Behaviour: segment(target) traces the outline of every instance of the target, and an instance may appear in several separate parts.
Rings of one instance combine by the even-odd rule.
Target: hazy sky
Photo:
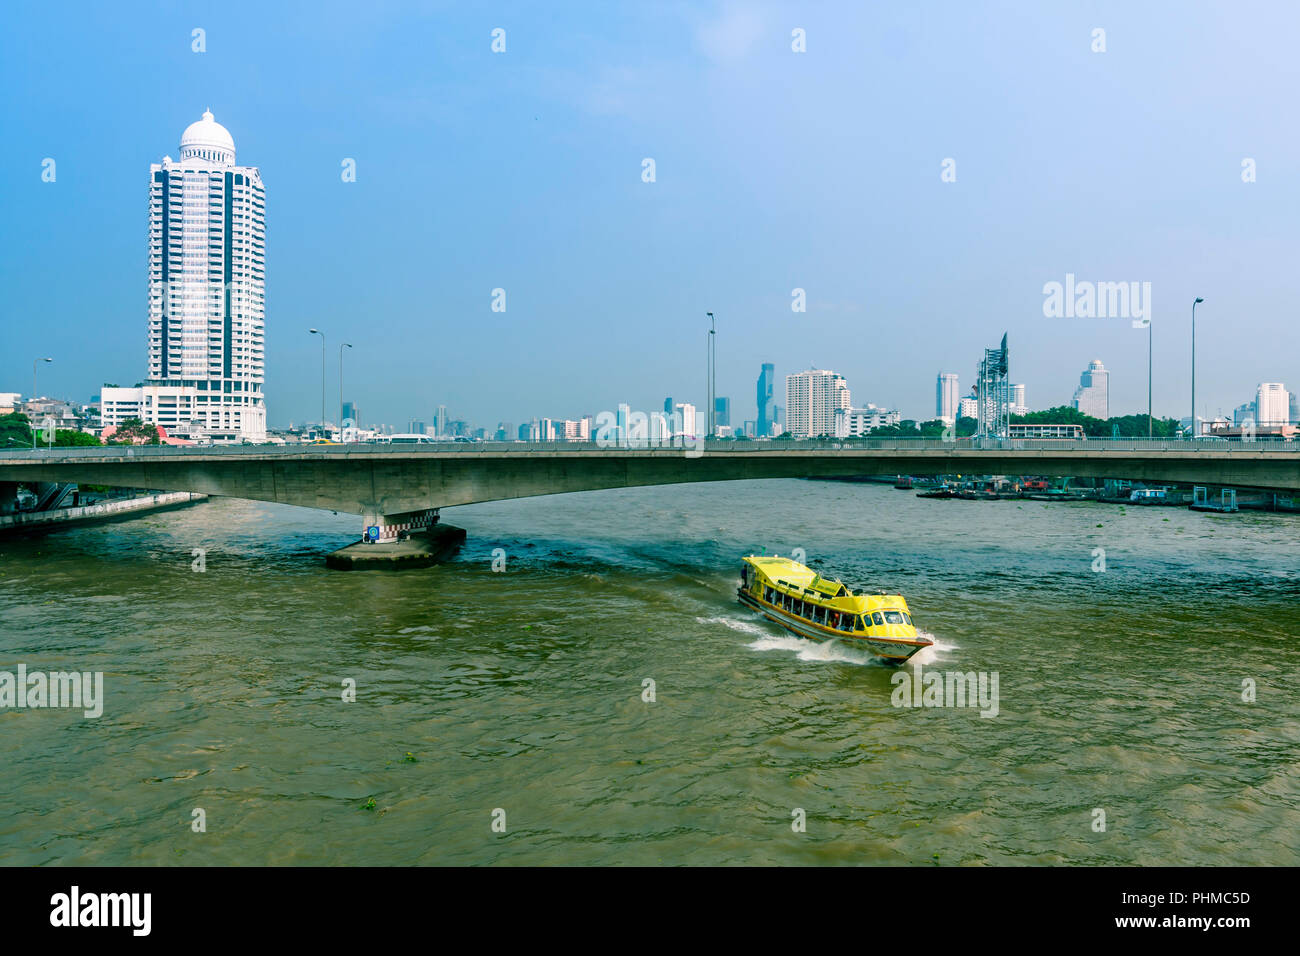
[[[272,426],[317,416],[320,402],[320,327],[328,335],[328,405],[337,409],[337,343],[350,340],[346,390],[367,423],[430,419],[437,403],[481,425],[598,413],[620,403],[655,410],[666,396],[704,404],[707,310],[718,317],[718,388],[739,420],[752,418],[759,363],[773,360],[780,375],[815,365],[845,374],[855,402],[895,405],[908,417],[933,417],[936,372],[957,371],[965,393],[982,350],[1009,331],[1013,381],[1025,382],[1031,408],[1066,403],[1091,358],[1112,369],[1112,412],[1146,411],[1147,334],[1121,318],[1045,318],[1043,284],[1066,279],[1152,283],[1156,414],[1189,414],[1190,304],[1198,294],[1198,410],[1229,412],[1265,380],[1300,388],[1296,356],[1300,5],[1289,3],[433,3],[204,3],[11,4],[1,40],[0,303],[4,335],[0,390],[30,391],[32,357],[51,354],[39,391],[88,401],[104,381],[132,384],[145,376],[148,164],[178,153],[179,134],[208,107],[235,138],[239,163],[260,166],[267,193],[266,393]],[[792,289],[806,289],[807,312],[792,312]],[[192,53],[192,29],[206,30],[206,53]],[[356,160],[357,182],[341,181],[343,159]],[[505,29],[506,53],[493,54],[491,32]],[[56,160],[56,182],[41,181],[44,158]],[[506,312],[490,310],[496,287],[506,289]],[[1242,182],[1242,160],[1254,159],[1257,182]],[[806,31],[806,53],[791,51],[794,29]],[[642,182],[643,159],[654,159],[656,182]],[[940,180],[946,158],[955,160],[956,182]]]

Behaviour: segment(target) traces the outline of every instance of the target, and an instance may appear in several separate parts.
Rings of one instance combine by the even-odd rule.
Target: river
[[[395,573],[327,571],[322,558],[360,532],[358,517],[234,500],[0,545],[0,670],[104,672],[103,716],[67,709],[0,709],[0,864],[92,864],[1300,864],[1300,516],[1041,502],[924,500],[885,485],[773,480],[614,490],[447,508],[442,519],[470,533],[458,558],[440,567]],[[799,641],[735,603],[740,555],[801,550],[823,574],[907,596],[918,626],[937,642],[903,669],[998,675],[997,715],[972,707],[896,707],[895,671],[852,649]]]

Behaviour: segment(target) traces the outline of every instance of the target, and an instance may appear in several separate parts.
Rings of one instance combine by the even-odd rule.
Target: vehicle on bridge
[[[900,664],[934,642],[918,635],[903,595],[856,595],[840,581],[827,579],[811,569],[789,558],[750,555],[743,558],[738,598],[741,603],[758,611],[797,636],[820,642],[838,640],[849,646],[859,647],[889,662]]]
[[[410,433],[379,436],[372,440],[373,443],[384,444],[411,445],[429,445],[438,444],[435,439],[425,434]]]
[[[1008,429],[1008,437],[1014,439],[1054,439],[1087,440],[1082,426],[1078,424],[1009,424]]]

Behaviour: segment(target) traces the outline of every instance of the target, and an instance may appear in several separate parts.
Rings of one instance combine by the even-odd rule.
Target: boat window
[[[901,624],[906,623],[901,612],[894,610],[886,610],[884,614],[886,622],[890,624]]]
[[[881,626],[885,623],[882,615],[878,610],[871,615],[872,621],[875,626]]]
[[[912,627],[913,622],[908,613],[902,611],[902,615],[906,624]]]

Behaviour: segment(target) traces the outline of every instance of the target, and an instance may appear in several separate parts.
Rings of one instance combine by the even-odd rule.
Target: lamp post
[[[344,420],[343,411],[343,352],[344,348],[352,348],[351,343],[341,343],[339,350],[339,371],[340,431],[340,441],[343,437],[342,433]]]
[[[1194,301],[1192,308],[1192,357],[1191,380],[1192,404],[1192,412],[1190,434],[1193,438],[1197,437],[1195,403],[1195,373],[1196,369],[1195,356],[1195,313],[1196,305],[1201,303],[1205,300],[1198,296]]]
[[[37,371],[39,363],[42,361],[48,363],[52,362],[52,358],[48,357],[38,358],[33,361],[33,381],[32,400],[35,401],[37,397]],[[37,446],[36,430],[34,422],[31,422],[32,426],[32,447],[34,450]]]
[[[321,336],[322,358],[321,399],[321,415],[320,426],[323,437],[324,430],[325,408],[325,338],[324,333],[314,328],[309,329],[309,334],[317,334]]]
[[[1151,318],[1147,317],[1149,334],[1148,349],[1148,438],[1151,439],[1153,435],[1152,398],[1152,329]]]
[[[706,312],[711,324],[708,341],[708,388],[707,429],[706,438],[714,435],[714,429],[716,378],[716,333],[714,313]]]

